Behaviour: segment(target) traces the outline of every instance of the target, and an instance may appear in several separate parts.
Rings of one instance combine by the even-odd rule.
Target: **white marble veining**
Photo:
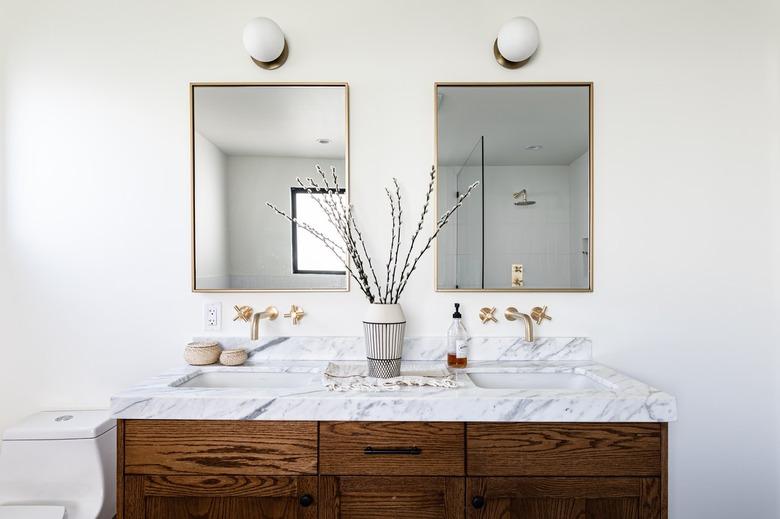
[[[246,348],[254,359],[277,360],[365,360],[365,347],[363,337],[271,337],[252,342],[245,338],[231,337],[195,337],[195,341],[217,340],[226,348]],[[587,360],[592,356],[592,345],[590,338],[538,338],[532,343],[513,337],[473,337],[470,343],[469,359],[474,361],[483,360],[516,360],[520,361]],[[442,337],[408,337],[405,341],[403,355],[404,360],[437,360],[445,358],[445,345]]]
[[[114,418],[139,419],[347,420],[432,421],[513,421],[590,422],[669,422],[677,419],[676,401],[673,396],[590,360],[591,345],[589,339],[540,339],[532,344],[514,339],[478,338],[473,341],[469,367],[456,373],[457,388],[408,387],[395,392],[331,392],[324,387],[319,377],[328,361],[363,359],[362,338],[299,338],[259,340],[247,365],[239,367],[208,366],[202,367],[184,366],[150,378],[112,397],[112,410]],[[474,372],[511,372],[520,377],[525,373],[573,373],[586,376],[598,384],[598,389],[488,389],[477,387],[467,375]],[[222,388],[178,387],[184,382],[208,371],[292,372],[312,374],[310,384],[292,388]],[[441,365],[444,350],[440,338],[412,338],[407,340],[403,369],[424,369]],[[238,346],[224,339],[218,339],[227,347]]]

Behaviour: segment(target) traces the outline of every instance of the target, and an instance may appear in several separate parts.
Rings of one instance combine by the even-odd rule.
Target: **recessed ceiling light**
[[[536,144],[534,145],[529,145],[525,147],[526,150],[533,151],[538,151],[544,148],[542,147],[544,146]]]
[[[320,144],[328,144],[331,142],[330,139],[326,138],[319,138],[315,141],[318,142]]]

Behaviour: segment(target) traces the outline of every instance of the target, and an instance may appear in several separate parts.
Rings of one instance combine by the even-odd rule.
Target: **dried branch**
[[[322,184],[309,177],[306,184],[297,178],[298,183],[314,199],[338,234],[344,245],[337,243],[309,225],[294,218],[270,203],[265,204],[289,221],[310,233],[334,253],[371,303],[377,301],[387,304],[397,303],[418,263],[451,217],[462,205],[464,201],[481,182],[474,182],[449,210],[438,219],[433,232],[411,262],[418,237],[422,231],[425,219],[429,211],[436,175],[435,167],[431,169],[430,179],[419,221],[412,235],[406,256],[399,274],[398,267],[402,237],[403,215],[402,199],[399,182],[394,177],[395,194],[385,188],[389,203],[391,220],[391,239],[386,266],[384,291],[378,279],[363,237],[353,213],[353,206],[345,203],[341,195],[335,168],[331,167],[331,181],[317,164],[316,169],[320,176]],[[366,273],[366,263],[371,274],[371,281]],[[375,297],[371,284],[372,280],[377,293]]]
[[[398,298],[405,288],[409,278],[416,269],[417,264],[421,258],[430,247],[433,241],[438,235],[441,230],[446,224],[454,213],[462,206],[463,202],[480,183],[480,181],[476,181],[468,187],[465,193],[461,195],[455,205],[451,208],[438,220],[434,231],[427,241],[425,245],[414,260],[411,266],[405,281],[398,291]]]
[[[410,246],[405,259],[399,282],[399,288],[405,285],[405,279],[408,277],[407,270],[412,252],[416,241],[423,228],[424,221],[429,209],[435,182],[436,174],[435,166],[431,166],[430,178],[426,194],[425,202],[423,206],[418,224],[412,236]],[[400,290],[395,293],[395,299],[398,300],[400,296]]]
[[[297,218],[293,218],[270,202],[266,202],[267,206],[289,221],[310,233],[321,242],[338,257],[340,261],[352,278],[356,281],[367,298],[373,303],[373,294],[363,286],[361,281],[350,266],[345,257],[346,253],[343,247],[328,238],[304,222],[299,221]]]

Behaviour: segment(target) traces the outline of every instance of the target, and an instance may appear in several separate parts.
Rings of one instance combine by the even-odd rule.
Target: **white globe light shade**
[[[539,31],[537,26],[534,21],[526,17],[517,17],[508,21],[501,26],[499,30],[496,43],[500,54],[507,60],[514,62],[522,62],[530,58],[538,48],[539,42]]]
[[[258,17],[249,21],[244,28],[243,33],[243,43],[245,48],[252,58],[261,62],[271,62],[277,59],[281,55],[285,45],[285,40],[284,35],[281,29],[273,20],[263,17]]]

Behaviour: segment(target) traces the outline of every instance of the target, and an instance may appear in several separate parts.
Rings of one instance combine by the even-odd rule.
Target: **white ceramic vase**
[[[400,304],[370,304],[364,319],[364,330],[369,376],[381,378],[392,378],[400,375],[401,360],[405,334],[406,319]]]

